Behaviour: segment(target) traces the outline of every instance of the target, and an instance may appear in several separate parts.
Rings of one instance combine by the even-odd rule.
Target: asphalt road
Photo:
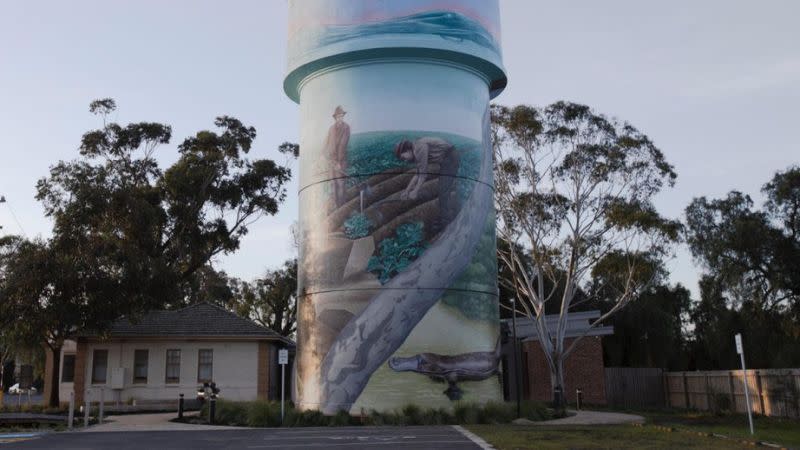
[[[419,449],[478,449],[482,448],[450,425],[433,427],[353,427],[269,429],[250,429],[207,431],[158,431],[89,433],[73,432],[51,433],[29,440],[0,445],[0,449],[10,446],[16,449],[47,449],[74,450],[111,449],[115,450],[166,449],[300,449],[310,448],[352,449],[392,449],[396,448]]]

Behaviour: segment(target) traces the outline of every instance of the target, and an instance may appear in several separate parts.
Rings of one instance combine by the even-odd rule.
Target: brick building
[[[584,335],[565,362],[565,386],[567,402],[574,403],[576,399],[576,389],[582,389],[583,401],[588,404],[606,405],[605,380],[602,341],[602,336],[613,334],[613,327],[607,326],[590,327],[591,322],[601,316],[599,311],[571,313],[568,318],[565,345],[566,350],[577,337]],[[549,369],[537,335],[534,322],[527,318],[517,317],[517,338],[519,342],[519,355],[521,379],[520,384],[523,399],[550,402],[552,398],[552,392]],[[514,400],[516,396],[516,386],[511,327],[512,319],[503,319],[504,342],[502,360],[504,397],[508,400]],[[557,328],[558,315],[546,316],[548,329],[553,331]]]

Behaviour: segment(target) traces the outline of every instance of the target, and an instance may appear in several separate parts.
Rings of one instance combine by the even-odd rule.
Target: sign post
[[[284,411],[285,389],[285,368],[288,363],[288,349],[279,349],[279,360],[278,362],[281,367],[281,424],[284,420]]]
[[[745,394],[747,409],[750,431],[751,435],[754,435],[754,430],[749,392],[745,362],[742,340],[741,334],[737,333],[735,337],[736,352],[740,355],[742,369],[743,373],[743,378]]]

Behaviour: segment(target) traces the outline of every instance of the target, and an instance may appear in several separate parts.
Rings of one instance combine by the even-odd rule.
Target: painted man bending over
[[[400,160],[416,164],[415,174],[400,196],[401,200],[416,200],[420,190],[429,175],[438,175],[431,172],[430,164],[439,164],[438,179],[438,196],[439,216],[434,225],[434,232],[439,232],[456,214],[456,206],[451,198],[451,191],[454,185],[459,166],[459,156],[454,146],[441,138],[431,137],[423,137],[413,141],[403,140],[395,146],[395,154]]]

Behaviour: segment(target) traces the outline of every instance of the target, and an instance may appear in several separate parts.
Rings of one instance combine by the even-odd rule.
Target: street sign
[[[285,365],[288,364],[288,350],[286,349],[280,349],[279,352],[279,359],[278,363],[281,365]]]
[[[745,396],[745,399],[747,407],[748,418],[750,430],[750,434],[753,435],[754,431],[750,398],[749,393],[749,386],[745,361],[745,356],[743,351],[742,338],[741,334],[737,333],[735,336],[735,344],[737,353],[740,355],[741,364],[743,375],[743,380]]]
[[[285,394],[285,368],[288,363],[288,349],[279,349],[279,365],[281,365],[281,423],[283,423],[285,414],[284,412]]]

